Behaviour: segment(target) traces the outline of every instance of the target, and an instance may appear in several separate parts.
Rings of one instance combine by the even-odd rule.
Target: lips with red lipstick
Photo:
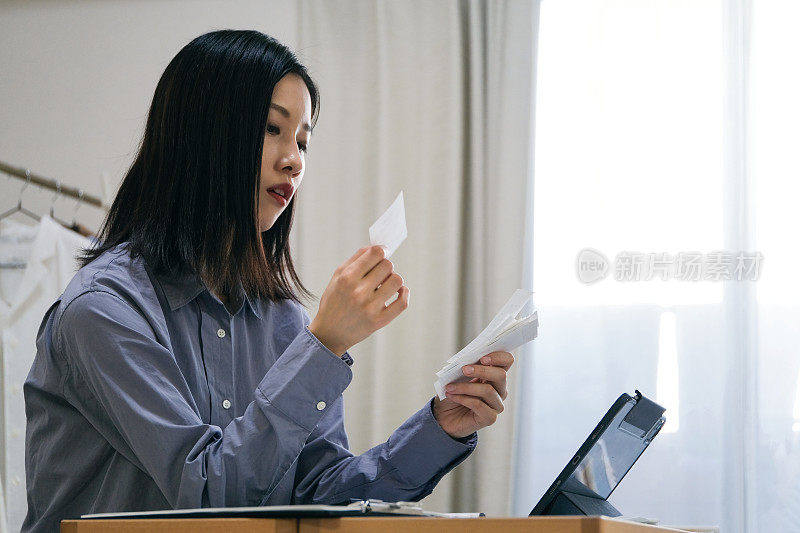
[[[282,207],[286,206],[288,202],[291,198],[295,188],[289,183],[282,183],[269,187],[266,192]]]

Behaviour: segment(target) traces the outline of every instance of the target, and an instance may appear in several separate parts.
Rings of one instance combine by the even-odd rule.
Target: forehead
[[[277,112],[284,115],[278,107],[289,112],[289,117],[291,120],[308,122],[311,114],[311,99],[307,86],[301,77],[295,74],[288,74],[281,79],[276,85],[273,91],[272,100],[271,104],[278,104],[275,106],[271,106],[271,112]]]

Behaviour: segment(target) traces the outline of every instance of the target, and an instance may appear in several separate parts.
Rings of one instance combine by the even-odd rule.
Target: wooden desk
[[[361,517],[355,518],[297,519],[257,519],[247,518],[191,519],[85,520],[66,520],[61,523],[61,533],[159,533],[163,532],[178,533],[341,533],[461,533],[465,532],[474,533],[654,533],[679,531],[674,529],[616,521],[603,517],[560,517],[456,519],[401,517]]]
[[[399,517],[393,518],[373,517],[363,518],[309,519],[299,520],[299,533],[363,533],[374,532],[397,533],[580,533],[653,533],[678,531],[666,528],[618,521],[602,517],[555,517],[454,519]]]

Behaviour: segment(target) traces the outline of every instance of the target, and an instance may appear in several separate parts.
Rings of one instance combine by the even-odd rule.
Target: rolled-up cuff
[[[277,409],[289,420],[310,431],[315,427],[333,403],[344,391],[352,379],[352,372],[348,364],[325,347],[307,328],[303,328],[268,372],[257,388],[268,404]]]

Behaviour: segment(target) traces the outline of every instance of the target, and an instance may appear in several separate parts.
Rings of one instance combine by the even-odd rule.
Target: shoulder
[[[89,315],[94,307],[119,304],[142,314],[158,304],[156,296],[142,258],[132,258],[129,250],[124,243],[108,250],[92,262],[78,270],[62,294],[56,315],[57,322],[69,308],[71,314]]]

